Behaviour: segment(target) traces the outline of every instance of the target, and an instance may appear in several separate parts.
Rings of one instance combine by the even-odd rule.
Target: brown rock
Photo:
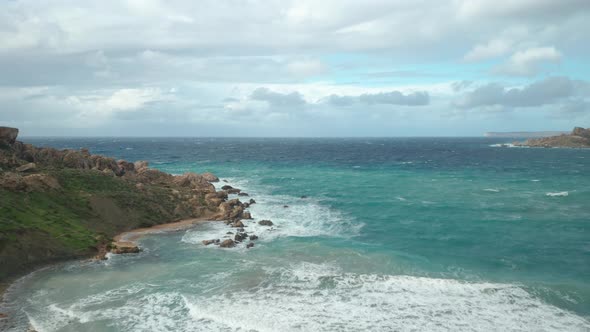
[[[205,246],[216,243],[219,243],[220,241],[219,239],[216,239],[212,240],[203,240],[202,242]]]
[[[244,227],[244,224],[240,221],[239,220],[235,222],[232,225],[232,227]]]
[[[115,254],[124,254],[137,253],[141,252],[141,249],[139,247],[135,246],[119,246],[121,247],[116,247],[111,250],[112,253]]]
[[[235,246],[235,242],[231,239],[227,239],[227,240],[222,241],[219,246],[223,248],[231,248]]]
[[[208,172],[200,175],[207,181],[210,182],[219,182],[219,178],[213,174]]]
[[[37,191],[41,192],[49,190],[55,190],[62,189],[57,179],[47,174],[31,174],[33,175],[28,175],[23,178],[23,181],[26,185],[26,191]]]
[[[16,169],[17,172],[25,172],[32,171],[36,170],[36,166],[37,167],[35,163],[32,162],[18,167]]]
[[[244,219],[253,219],[251,213],[246,211],[247,212],[243,212],[242,217]]]
[[[149,164],[147,161],[136,161],[134,164],[134,168],[136,172],[139,172],[148,168]]]
[[[0,143],[3,143],[7,145],[10,145],[14,144],[18,135],[19,131],[17,128],[5,127],[0,127]]]

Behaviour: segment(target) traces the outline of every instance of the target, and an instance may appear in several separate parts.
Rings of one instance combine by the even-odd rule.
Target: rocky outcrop
[[[541,138],[534,139],[530,139],[524,142],[515,142],[514,145],[517,146],[540,147],[548,148],[557,147],[580,148],[590,148],[590,128],[586,129],[580,127],[576,127],[569,135],[563,135]]]
[[[0,127],[0,145],[10,145],[14,144],[18,135],[19,131],[17,128],[5,127]]]
[[[213,174],[208,172],[201,174],[204,179],[209,182],[219,182],[219,178]]]
[[[130,162],[93,154],[87,149],[74,150],[70,149],[62,150],[44,147],[38,147],[18,141],[18,129],[0,127],[0,215],[0,223],[10,226],[0,230],[0,281],[12,275],[26,272],[38,265],[65,259],[99,256],[103,257],[110,244],[111,237],[121,232],[189,218],[227,219],[232,217],[234,222],[240,219],[244,211],[243,206],[238,200],[222,206],[227,200],[227,192],[216,192],[211,182],[217,178],[211,174],[201,175],[192,172],[176,176],[151,168],[146,161]],[[135,246],[114,247],[112,253],[137,253],[140,249]]]
[[[111,249],[111,252],[114,254],[135,254],[141,252],[141,250],[138,246],[134,246],[130,245],[132,246],[125,246],[115,247]]]

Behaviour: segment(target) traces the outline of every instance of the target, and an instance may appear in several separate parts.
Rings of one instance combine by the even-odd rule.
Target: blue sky
[[[0,125],[19,127],[23,135],[100,136],[480,136],[487,131],[569,130],[574,126],[590,126],[590,45],[587,34],[590,29],[590,0],[419,0],[315,1],[153,0],[96,1],[55,0],[46,2],[13,0],[0,3]]]

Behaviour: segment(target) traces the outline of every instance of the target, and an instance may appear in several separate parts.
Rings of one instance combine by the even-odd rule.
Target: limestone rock
[[[208,172],[202,174],[201,175],[206,181],[211,182],[219,182],[219,178],[213,174]]]
[[[25,172],[32,171],[36,170],[36,164],[31,162],[31,163],[26,164],[18,167],[16,169],[17,172]]]
[[[10,145],[14,144],[18,135],[19,131],[17,128],[5,127],[0,127],[0,144]]]
[[[222,241],[219,246],[223,248],[231,248],[235,246],[235,242],[231,239],[227,239],[227,240]]]

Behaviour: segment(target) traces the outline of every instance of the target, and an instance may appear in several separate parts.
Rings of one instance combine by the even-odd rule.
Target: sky
[[[162,0],[40,1],[0,0],[0,125],[18,127],[24,136],[230,136],[244,137],[465,136],[480,136],[489,131],[524,131],[569,130],[575,126],[590,126],[590,0],[321,0],[199,0]]]

